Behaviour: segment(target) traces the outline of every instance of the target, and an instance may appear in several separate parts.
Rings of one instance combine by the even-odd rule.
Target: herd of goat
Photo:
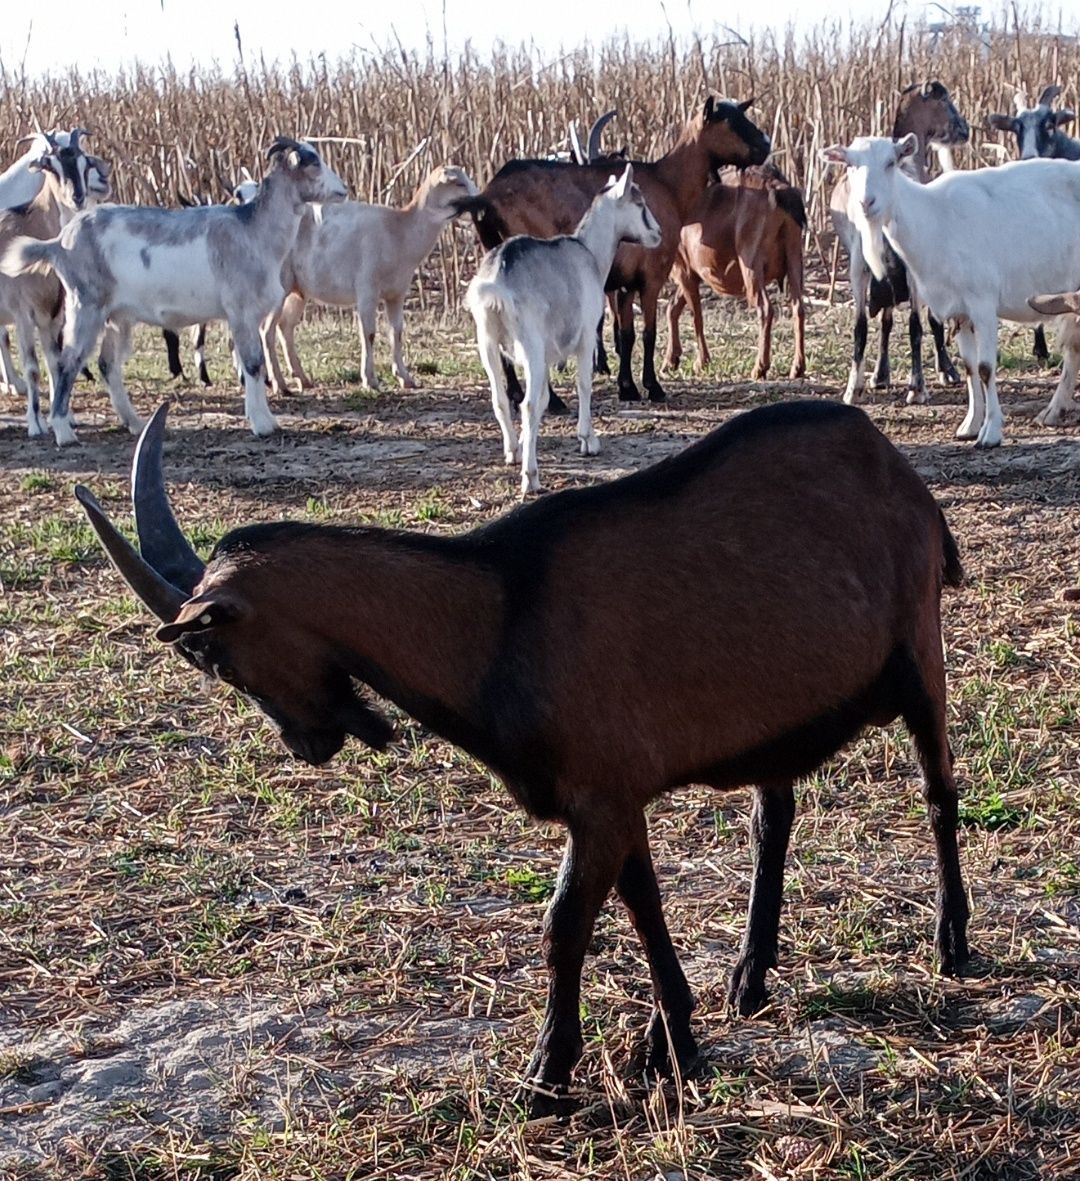
[[[606,300],[615,312],[619,397],[640,398],[632,370],[635,301],[644,316],[642,386],[654,402],[665,398],[654,367],[659,295],[673,276],[671,364],[679,362],[678,315],[690,303],[703,362],[699,284],[749,300],[761,319],[757,377],[769,369],[770,281],[789,285],[797,330],[792,376],[803,374],[802,196],[767,160],[771,145],[740,104],[708,99],[664,157],[652,164],[599,155],[598,126],[577,159],[511,161],[480,191],[459,168],[437,168],[403,210],[354,203],[311,144],[279,137],[270,148],[268,174],[235,204],[166,210],[108,205],[109,167],[81,149],[82,131],[46,136],[2,183],[22,202],[0,218],[0,315],[16,326],[31,434],[43,434],[33,336],[40,333],[54,390],[50,423],[58,443],[72,443],[71,387],[100,339],[100,367],[120,419],[140,435],[131,480],[138,549],[125,539],[86,487],[75,491],[112,563],[160,623],[156,635],[192,665],[255,701],[293,754],[314,765],[333,759],[350,735],[382,750],[395,734],[368,689],[489,766],[530,815],[566,825],[568,845],[543,930],[549,985],[544,1020],[525,1079],[532,1112],[559,1110],[581,1051],[581,973],[596,916],[612,889],[626,906],[648,960],[655,1000],[644,1052],[649,1071],[680,1074],[694,1066],[693,999],[665,921],[644,812],[654,799],[685,784],[754,788],[750,909],[728,996],[742,1015],[764,1005],[766,973],[777,965],[784,866],[795,809],[794,786],[866,727],[904,719],[920,763],[938,870],[935,944],[942,972],[960,973],[968,960],[968,905],[957,844],[958,800],[947,730],[940,594],[963,579],[959,551],[938,504],[909,463],[860,410],[824,399],[780,403],[743,413],[678,455],[623,478],[536,499],[467,533],[450,536],[280,521],[230,531],[204,564],[174,518],[162,476],[163,406],[143,427],[121,378],[135,322],[176,330],[227,320],[255,434],[274,430],[265,384],[285,385],[274,350],[280,335],[293,379],[308,383],[291,336],[308,299],[358,308],[365,384],[371,385],[376,308],[386,305],[398,381],[411,385],[401,348],[403,300],[417,268],[451,218],[471,213],[486,251],[467,293],[508,463],[520,464],[523,494],[539,489],[536,447],[553,364],[576,358],[581,454],[600,449],[589,415]],[[1072,396],[1080,339],[1080,163],[1045,158],[928,179],[928,151],[946,156],[970,134],[944,87],[934,81],[902,93],[894,135],[827,149],[826,157],[847,167],[832,199],[837,230],[848,251],[857,313],[848,403],[862,390],[868,315],[882,312],[882,349],[874,384],[889,383],[888,338],[895,306],[910,303],[913,401],[924,401],[920,308],[928,308],[943,380],[959,380],[946,355],[943,324],[953,321],[969,384],[969,411],[958,433],[988,447],[1002,442],[995,378],[997,321],[1066,313],[1062,383],[1041,420],[1055,423]],[[1011,123],[1023,154],[1079,155],[1048,87],[1036,109],[1021,101]],[[5,382],[18,384],[5,351]]]
[[[264,436],[277,428],[265,392],[288,390],[275,343],[280,340],[291,380],[302,389],[311,384],[297,353],[294,334],[308,300],[357,308],[364,386],[376,387],[373,351],[377,311],[383,305],[391,330],[394,374],[406,389],[414,385],[403,354],[404,303],[414,276],[449,221],[470,213],[487,254],[468,295],[508,463],[522,462],[522,491],[536,490],[535,426],[546,409],[566,409],[547,383],[549,365],[577,355],[581,452],[600,449],[588,415],[592,367],[606,371],[601,307],[589,346],[581,320],[606,296],[614,315],[620,400],[640,397],[632,368],[635,303],[643,316],[641,383],[651,401],[664,400],[655,358],[659,297],[670,279],[668,368],[680,362],[679,317],[691,305],[700,367],[707,362],[699,286],[746,299],[759,317],[759,342],[752,378],[765,378],[771,365],[772,282],[788,288],[796,331],[791,378],[805,375],[802,239],[807,220],[802,195],[768,159],[771,144],[738,104],[709,98],[661,159],[644,163],[601,152],[600,133],[611,112],[595,124],[585,150],[574,135],[574,158],[510,160],[481,192],[459,167],[433,170],[403,209],[348,201],[344,185],[309,144],[279,136],[269,150],[269,169],[260,184],[248,178],[230,203],[172,210],[108,205],[110,166],[83,151],[84,130],[35,135],[29,150],[0,177],[0,322],[13,325],[23,374],[16,374],[5,332],[0,339],[0,387],[26,395],[28,432],[45,434],[35,336],[40,338],[53,391],[48,423],[59,445],[72,443],[71,390],[96,346],[115,413],[135,433],[143,426],[122,381],[134,323],[157,324],[165,330],[172,372],[180,373],[177,330],[196,325],[199,377],[210,382],[201,350],[208,321],[227,321],[251,430]],[[951,152],[969,139],[969,128],[940,81],[902,91],[891,138],[863,138],[825,150],[825,159],[846,166],[829,203],[837,233],[846,250],[856,314],[848,403],[864,390],[867,319],[881,314],[881,346],[872,385],[890,385],[889,343],[894,307],[908,302],[912,361],[909,401],[928,400],[922,365],[922,307],[929,313],[939,377],[947,385],[961,382],[946,349],[945,324],[952,321],[967,376],[970,405],[957,434],[991,447],[1001,443],[1003,421],[995,385],[998,319],[1034,321],[1070,310],[1066,297],[1080,287],[1080,167],[1080,142],[1064,133],[1073,112],[1054,108],[1061,87],[1047,86],[1034,106],[1018,94],[1016,116],[990,115],[989,125],[1015,135],[1021,161],[962,173],[952,169]],[[601,206],[616,188],[644,201],[642,224],[620,223],[613,251],[594,251],[589,266],[563,268],[550,249],[576,259]],[[1080,361],[1080,321],[1070,314],[1062,320],[1063,374],[1040,424],[1057,424],[1071,402]],[[513,437],[510,401],[523,405],[521,438]],[[1040,226],[1038,236],[1001,232],[1008,223]],[[935,151],[945,171],[931,182],[928,162]],[[556,248],[524,248],[529,238],[560,243]],[[1035,354],[1047,358],[1045,338],[1038,328]],[[524,391],[513,362],[525,369]]]

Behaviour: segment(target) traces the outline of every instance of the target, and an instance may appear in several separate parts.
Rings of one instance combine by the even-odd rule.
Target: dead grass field
[[[70,493],[82,479],[125,521],[131,440],[115,427],[103,392],[81,382],[74,399],[83,445],[63,452],[23,434],[21,405],[0,404],[0,1175],[13,1178],[209,1179],[738,1178],[1061,1179],[1080,1175],[1080,617],[1061,591],[1077,582],[1080,541],[1080,436],[1076,426],[1043,431],[1032,422],[1053,384],[1026,361],[1027,332],[1002,338],[1008,445],[990,454],[953,441],[962,396],[936,391],[931,408],[906,408],[900,391],[872,396],[866,409],[923,473],[957,532],[970,580],[944,600],[953,736],[963,797],[962,855],[973,900],[974,974],[956,982],[936,975],[931,950],[934,856],[912,760],[900,729],[870,733],[801,787],[772,1007],[754,1021],[732,1018],[722,1000],[748,896],[747,796],[688,789],[653,811],[654,847],[672,930],[697,997],[702,1068],[682,1084],[647,1089],[628,1067],[649,1012],[648,975],[627,920],[611,902],[600,920],[585,977],[587,1051],[575,1077],[582,1108],[568,1123],[524,1123],[511,1098],[534,1039],[544,997],[538,930],[562,843],[559,830],[530,823],[480,765],[402,720],[401,741],[383,756],[351,744],[327,769],[293,762],[251,706],[222,689],[204,690],[190,669],[152,640],[150,624],[103,559]],[[459,320],[413,325],[410,349],[426,387],[408,395],[359,393],[351,325],[333,316],[300,330],[321,389],[277,404],[286,431],[268,442],[250,437],[220,349],[211,361],[221,383],[208,393],[166,382],[161,347],[148,332],[130,369],[139,408],[173,397],[166,461],[178,515],[202,549],[235,523],[287,517],[459,531],[513,506],[517,475],[503,466],[470,335]],[[710,312],[711,339],[724,339],[710,374],[669,382],[670,405],[618,414],[609,382],[598,387],[603,455],[580,460],[567,419],[544,424],[540,473],[552,490],[623,473],[679,448],[739,410],[796,393],[837,398],[848,349],[848,309],[812,309],[807,383],[746,383],[755,331],[743,313]]]

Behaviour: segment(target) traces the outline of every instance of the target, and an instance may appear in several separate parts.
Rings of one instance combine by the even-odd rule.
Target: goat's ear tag
[[[236,621],[247,614],[242,605],[232,598],[215,597],[201,598],[190,600],[182,606],[175,620],[158,628],[155,636],[162,642],[173,643],[183,635],[206,630]]]

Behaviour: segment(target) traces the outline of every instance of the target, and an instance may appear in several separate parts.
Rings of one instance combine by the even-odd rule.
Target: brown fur
[[[675,369],[682,358],[678,319],[689,302],[698,346],[695,370],[700,371],[711,360],[703,329],[700,283],[703,279],[716,294],[746,298],[748,306],[759,314],[758,353],[751,377],[755,380],[766,378],[770,364],[773,309],[767,290],[769,283],[787,284],[795,331],[795,350],[790,372],[792,380],[805,376],[805,311],[803,303],[803,258],[802,235],[805,222],[801,196],[776,168],[766,165],[726,177],[706,190],[688,224],[684,225],[671,277],[680,291],[668,308],[669,342],[666,365]]]
[[[744,165],[763,161],[764,155],[754,152],[727,120],[713,117],[713,101],[687,123],[673,148],[657,162],[633,162],[634,176],[664,235],[659,246],[650,249],[630,244],[620,247],[605,287],[614,293],[620,346],[619,396],[630,401],[639,397],[630,369],[630,358],[634,341],[633,312],[635,295],[641,302],[644,321],[643,383],[651,398],[661,401],[664,395],[654,372],[657,302],[675,259],[682,227],[690,218],[715,169],[726,164]],[[506,167],[495,177],[472,206],[482,244],[489,250],[516,233],[545,238],[573,232],[595,197],[614,172],[609,163],[559,165],[548,161],[521,162]]]

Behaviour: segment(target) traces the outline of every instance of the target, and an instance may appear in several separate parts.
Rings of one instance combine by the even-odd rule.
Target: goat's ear
[[[1080,313],[1080,292],[1057,295],[1040,295],[1031,297],[1028,301],[1029,305],[1036,311],[1045,315],[1060,315],[1068,313]]]
[[[755,100],[751,97],[743,102],[737,104],[739,110],[745,113],[753,104]]]
[[[249,605],[232,594],[218,591],[194,598],[183,604],[175,620],[158,628],[156,638],[165,643],[173,643],[184,635],[207,630],[240,620],[251,614]]]
[[[1056,122],[1059,127],[1067,125],[1075,119],[1074,111],[1063,109],[1056,112]]]
[[[998,131],[1009,132],[1013,130],[1014,124],[1014,119],[1012,116],[1000,113],[993,113],[988,116],[987,121],[990,128]]]
[[[847,149],[841,145],[833,145],[821,150],[821,156],[824,161],[828,163],[836,163],[846,165],[850,162]]]
[[[947,91],[943,84],[936,80],[925,82],[921,91],[923,99],[927,99],[931,98],[940,99],[947,97]]]
[[[901,139],[895,142],[895,150],[897,161],[907,158],[914,154],[917,148],[918,142],[917,136],[913,133],[909,133]]]
[[[633,171],[631,163],[627,163],[623,173],[615,180],[611,190],[614,198],[621,201],[626,195],[633,181]]]
[[[716,105],[713,96],[709,95],[705,102],[702,114],[703,120],[707,123],[715,119],[716,115]]]
[[[1047,105],[1062,94],[1062,87],[1059,85],[1048,85],[1044,89],[1039,98],[1039,105]]]

